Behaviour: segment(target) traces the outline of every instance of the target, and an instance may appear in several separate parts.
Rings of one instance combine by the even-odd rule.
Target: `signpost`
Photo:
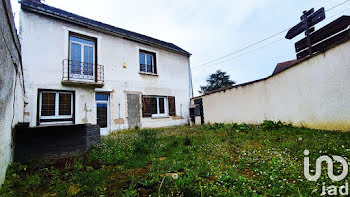
[[[325,19],[325,11],[323,7],[315,12],[313,8],[308,11],[304,11],[302,16],[300,17],[301,21],[300,23],[293,27],[289,30],[286,36],[287,39],[291,39],[295,37],[303,32],[305,32],[308,48],[309,54],[311,57],[312,53],[312,45],[310,36],[312,32],[316,31],[315,30],[314,26],[320,22]]]

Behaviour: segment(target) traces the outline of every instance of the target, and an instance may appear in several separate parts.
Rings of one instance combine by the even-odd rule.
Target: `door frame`
[[[103,104],[107,104],[107,128],[100,128],[100,133],[103,133],[103,130],[105,130],[105,133],[108,135],[110,132],[111,127],[110,110],[110,92],[95,92],[94,96],[95,104],[94,103],[95,109],[95,120],[97,125],[97,105],[98,103]],[[104,94],[108,95],[108,100],[106,101],[97,101],[96,98],[96,94]]]

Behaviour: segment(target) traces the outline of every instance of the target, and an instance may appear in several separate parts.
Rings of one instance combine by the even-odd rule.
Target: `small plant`
[[[41,180],[40,176],[38,175],[30,175],[32,176],[28,176],[26,181],[25,181],[27,189],[34,188],[38,188],[40,186]]]
[[[277,130],[282,128],[286,126],[289,126],[284,124],[284,123],[280,121],[276,122],[269,120],[265,120],[262,125],[261,124],[263,130],[266,131]]]
[[[240,124],[239,124],[236,129],[237,132],[245,132],[249,129],[247,125],[244,123]]]
[[[186,136],[184,140],[184,145],[187,146],[191,146],[192,144],[192,139],[190,137]]]
[[[143,153],[150,153],[152,152],[157,140],[157,135],[158,131],[153,129],[143,129],[138,132],[139,137],[134,143],[134,152],[142,154]]]

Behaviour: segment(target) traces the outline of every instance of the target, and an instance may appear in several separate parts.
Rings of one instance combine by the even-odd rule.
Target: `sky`
[[[294,43],[302,38],[302,35],[290,40],[284,38],[287,32],[281,34],[240,52],[206,65],[201,65],[234,52],[295,25],[299,22],[303,11],[313,8],[318,9],[323,7],[327,10],[345,1],[345,0],[238,0],[173,0],[169,1],[161,0],[134,1],[130,0],[45,0],[45,4],[52,6],[89,18],[122,28],[133,31],[172,43],[184,49],[192,54],[191,59],[192,77],[194,92],[194,96],[197,96],[200,85],[206,85],[206,80],[210,74],[219,69],[228,73],[231,79],[239,83],[247,82],[269,76],[273,71],[277,63],[295,59]],[[350,0],[340,6],[326,12],[326,20],[316,26],[316,30],[343,15],[350,15]],[[16,0],[11,0],[17,22],[20,8]]]

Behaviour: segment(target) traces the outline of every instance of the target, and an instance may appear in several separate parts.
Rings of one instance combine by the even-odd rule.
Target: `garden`
[[[333,182],[327,175],[327,165],[322,165],[322,175],[316,182],[308,181],[304,175],[304,150],[309,150],[310,165],[310,174],[315,174],[315,160],[322,155],[338,155],[349,161],[350,155],[350,133],[315,130],[304,128],[299,128],[280,122],[265,121],[262,125],[230,124],[216,124],[197,126],[181,126],[168,128],[150,129],[137,129],[118,131],[106,137],[102,137],[100,145],[93,147],[84,155],[64,159],[26,163],[12,163],[7,172],[6,180],[0,191],[0,196],[42,196],[46,197],[59,196],[320,196],[323,186],[331,185],[342,186],[348,182],[347,176],[343,181]],[[339,174],[343,171],[340,163],[334,163],[335,174]]]

